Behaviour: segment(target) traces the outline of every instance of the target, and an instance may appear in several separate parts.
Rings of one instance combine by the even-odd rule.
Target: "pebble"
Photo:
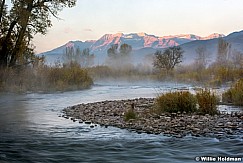
[[[129,100],[125,100],[105,101],[85,104],[81,104],[74,106],[65,108],[63,111],[64,115],[61,116],[67,119],[71,116],[71,120],[76,121],[77,119],[80,123],[91,124],[90,128],[94,127],[98,124],[105,127],[112,126],[116,127],[130,130],[134,131],[138,133],[157,134],[162,134],[180,138],[190,134],[197,137],[202,136],[221,138],[228,137],[232,137],[235,135],[242,136],[243,130],[243,113],[222,114],[218,115],[211,116],[207,114],[203,116],[204,115],[197,115],[196,113],[190,114],[184,113],[186,112],[180,113],[181,112],[171,114],[167,113],[162,113],[160,116],[152,112],[154,102],[154,98],[139,98],[137,99]],[[136,119],[132,119],[126,122],[124,119],[124,115],[126,111],[132,108],[134,105],[133,109],[136,113]]]
[[[91,124],[93,122],[89,121],[86,121],[83,123],[87,124]]]

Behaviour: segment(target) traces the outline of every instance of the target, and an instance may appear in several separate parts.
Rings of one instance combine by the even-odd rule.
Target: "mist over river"
[[[187,136],[183,138],[179,138],[167,137],[162,135],[140,134],[123,129],[111,127],[105,128],[98,125],[93,128],[86,124],[72,121],[61,117],[63,108],[82,103],[87,103],[108,100],[131,99],[142,97],[155,97],[160,93],[171,90],[187,88],[192,91],[190,85],[174,83],[159,83],[149,82],[133,83],[101,82],[94,85],[91,89],[79,91],[62,92],[45,94],[43,93],[31,93],[19,95],[13,94],[0,94],[0,163],[19,162],[93,162],[100,162],[104,163],[109,162],[140,162],[195,162],[195,157],[200,156],[210,156],[215,157],[220,156],[239,157],[243,158],[243,141],[242,137],[231,139],[220,139],[212,138]],[[239,108],[231,108],[236,110]]]

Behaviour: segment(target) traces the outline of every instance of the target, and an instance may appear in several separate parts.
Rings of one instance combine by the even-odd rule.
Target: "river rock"
[[[184,112],[182,113],[171,113],[173,114],[163,113],[160,116],[152,112],[153,106],[155,100],[152,98],[140,98],[131,100],[125,100],[105,101],[85,104],[81,104],[74,106],[65,108],[63,111],[64,115],[62,116],[67,119],[70,117],[73,121],[79,120],[80,123],[84,122],[85,124],[98,124],[105,127],[111,126],[128,129],[140,133],[157,134],[161,134],[173,136],[179,138],[190,134],[194,136],[204,136],[217,137],[221,138],[234,135],[242,135],[243,131],[242,130],[243,126],[242,119],[243,114],[229,114],[216,115],[212,116],[207,114],[203,116],[192,113],[188,114]],[[125,114],[127,110],[132,108],[137,115],[137,119],[130,119],[127,123],[124,119]],[[90,125],[91,129],[95,125]]]

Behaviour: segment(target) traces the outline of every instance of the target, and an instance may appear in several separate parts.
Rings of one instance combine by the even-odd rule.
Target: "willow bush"
[[[87,70],[81,68],[77,65],[73,65],[68,67],[49,67],[45,66],[36,68],[31,67],[27,67],[19,69],[14,69],[10,68],[6,69],[1,69],[0,72],[1,77],[0,80],[0,92],[22,92],[33,91],[31,92],[40,91],[48,92],[55,91],[60,91],[73,90],[84,89],[88,88],[93,84],[93,80],[88,74]]]
[[[93,83],[92,79],[89,76],[86,70],[83,69],[78,66],[73,66],[69,67],[65,67],[61,68],[53,67],[55,68],[50,68],[47,74],[47,84],[49,85],[48,87],[54,90],[70,90],[85,89],[90,87]]]
[[[211,115],[218,114],[217,106],[218,102],[219,101],[217,96],[208,89],[204,89],[206,90],[202,90],[198,92],[197,92],[196,96],[199,107],[199,108],[198,112],[202,114],[209,114]]]
[[[196,111],[196,107],[197,101],[194,95],[187,91],[183,91],[179,92],[171,92],[164,94],[160,95],[156,100],[156,112],[158,113],[167,112],[171,113],[182,112],[194,112]]]
[[[217,96],[212,93],[211,92],[211,91],[206,89],[199,92],[195,95],[194,95],[187,91],[173,92],[166,93],[161,95],[156,98],[155,107],[155,112],[159,114],[166,112],[170,113],[185,112],[190,113],[197,112],[201,114],[208,114],[213,115],[218,113],[217,107],[218,101],[218,100]]]
[[[223,102],[232,103],[236,105],[238,105],[243,106],[243,79],[241,79],[237,81],[229,90],[222,94],[222,100]]]

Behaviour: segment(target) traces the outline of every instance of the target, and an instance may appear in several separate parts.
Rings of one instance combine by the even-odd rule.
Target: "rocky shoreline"
[[[91,129],[96,126],[93,124],[98,124],[105,127],[112,126],[137,132],[138,133],[161,134],[168,136],[178,137],[178,138],[186,136],[186,135],[211,137],[222,138],[234,138],[238,137],[243,138],[243,113],[226,114],[214,115],[215,116],[207,115],[199,115],[195,113],[191,114],[183,113],[177,113],[157,115],[152,111],[154,102],[155,100],[152,98],[138,98],[140,99],[125,100],[105,101],[85,104],[81,104],[74,106],[68,107],[63,110],[63,117],[68,119],[69,118],[74,121],[78,121],[82,123],[90,124]],[[132,108],[130,107],[135,105],[134,110],[137,116],[137,119],[131,119],[128,121],[124,121],[124,115],[127,110]]]

